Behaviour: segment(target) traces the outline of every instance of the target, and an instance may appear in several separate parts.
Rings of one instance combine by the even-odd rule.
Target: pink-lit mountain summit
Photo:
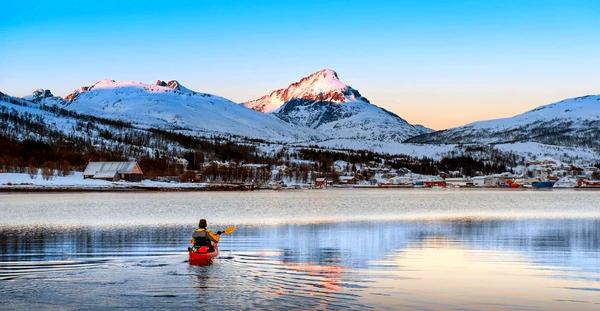
[[[245,107],[274,115],[288,123],[317,130],[326,135],[328,140],[361,140],[395,142],[400,142],[411,137],[430,132],[431,130],[419,125],[412,125],[397,115],[371,103],[356,90],[342,82],[335,71],[328,69],[322,69],[291,84],[286,88],[276,90],[258,99],[244,103]]]
[[[262,112],[272,112],[276,110],[285,103],[293,99],[300,99],[324,101],[335,103],[340,103],[356,101],[367,101],[357,91],[340,81],[336,72],[330,69],[323,69],[303,78],[284,89],[278,89],[258,99],[243,103],[247,107]]]

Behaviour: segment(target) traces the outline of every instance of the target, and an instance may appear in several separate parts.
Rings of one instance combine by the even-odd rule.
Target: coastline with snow
[[[522,187],[514,189],[503,187],[461,187],[449,185],[441,187],[426,187],[384,184],[376,185],[354,184],[336,184],[323,188],[317,187],[311,183],[289,183],[285,186],[276,187],[269,185],[259,186],[250,184],[218,183],[172,182],[145,180],[138,182],[119,181],[115,182],[93,179],[84,179],[82,172],[74,172],[70,175],[62,176],[55,175],[45,179],[42,174],[32,175],[25,173],[0,173],[0,193],[15,192],[117,192],[140,191],[256,191],[264,190],[279,191],[315,190],[322,191],[334,191],[344,189],[353,189],[358,191],[366,189],[379,189],[384,191],[413,190],[471,191],[484,190],[517,191],[582,190],[600,190],[600,188],[557,187],[546,189],[526,188]]]
[[[34,175],[30,175],[26,173],[0,173],[0,192],[55,191],[59,192],[78,191],[185,191],[212,190],[227,190],[235,185],[210,185],[206,183],[159,182],[159,181],[144,180],[140,182],[128,182],[124,181],[114,182],[104,180],[90,179],[84,179],[81,172],[74,172],[70,175],[64,176],[52,176],[47,179],[40,174]]]

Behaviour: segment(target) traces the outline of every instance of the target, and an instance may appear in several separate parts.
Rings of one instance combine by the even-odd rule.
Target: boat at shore
[[[554,186],[555,182],[551,181],[535,181],[537,182],[532,182],[532,187],[536,189],[546,189],[551,188]]]
[[[577,187],[577,180],[573,178],[567,177],[563,177],[556,182],[553,187],[554,188],[569,189]]]

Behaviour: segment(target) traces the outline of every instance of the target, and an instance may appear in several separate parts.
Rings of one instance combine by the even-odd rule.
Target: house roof
[[[83,174],[86,175],[94,175],[94,177],[101,178],[113,177],[116,174],[144,174],[136,161],[130,161],[128,162],[89,162]]]
[[[93,176],[95,178],[113,178],[118,174],[114,171],[98,171],[100,172],[96,172]]]

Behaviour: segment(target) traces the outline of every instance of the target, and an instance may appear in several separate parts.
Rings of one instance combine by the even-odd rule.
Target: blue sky
[[[176,79],[191,89],[217,94],[238,101],[253,99],[322,68],[335,69],[342,80],[357,89],[374,103],[393,111],[410,121],[439,129],[462,124],[476,120],[514,115],[537,106],[568,97],[600,93],[600,1],[265,1],[21,1],[3,3],[0,18],[0,91],[21,97],[38,88],[48,88],[58,95],[64,95],[72,89],[106,78],[147,82]]]

